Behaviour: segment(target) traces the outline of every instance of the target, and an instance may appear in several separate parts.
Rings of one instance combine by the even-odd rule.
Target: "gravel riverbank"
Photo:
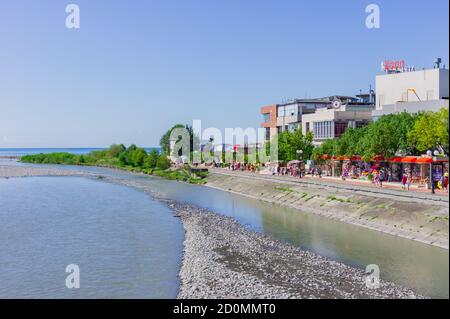
[[[211,298],[216,299],[241,298],[256,299],[321,298],[420,298],[424,297],[391,282],[381,281],[378,289],[367,288],[365,281],[366,275],[364,270],[354,268],[277,240],[270,237],[247,229],[234,219],[220,215],[205,209],[163,198],[151,188],[139,182],[123,179],[105,178],[105,181],[116,183],[139,189],[148,193],[157,200],[164,202],[174,211],[175,216],[181,219],[185,232],[184,250],[180,274],[180,288],[178,299],[196,299]]]
[[[303,298],[422,298],[410,290],[382,280],[378,289],[367,288],[365,281],[366,273],[362,270],[356,269],[284,243],[274,240],[269,237],[246,229],[233,219],[215,214],[203,209],[181,204],[173,203],[169,205],[181,219],[185,230],[184,255],[180,274],[181,286],[178,298],[187,298]]]
[[[0,165],[0,178],[20,177],[55,176],[91,176],[88,174],[71,170],[67,170],[54,168],[46,168],[26,166],[2,165]]]

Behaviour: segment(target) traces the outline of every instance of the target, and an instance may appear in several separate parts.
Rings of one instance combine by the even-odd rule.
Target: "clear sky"
[[[0,0],[0,148],[17,147],[103,147],[115,143],[135,143],[142,146],[155,146],[166,129],[174,123],[192,123],[192,119],[201,119],[204,127],[258,127],[262,119],[258,112],[261,106],[277,103],[286,98],[318,97],[337,94],[354,95],[374,84],[374,80],[383,59],[402,59],[418,68],[432,66],[433,57],[442,57],[445,64],[449,65],[448,0],[409,1],[317,0],[313,1],[287,0],[68,0]],[[67,29],[65,8],[68,3],[77,3],[81,11],[81,29]],[[365,7],[371,3],[379,4],[381,11],[381,29],[367,29]]]

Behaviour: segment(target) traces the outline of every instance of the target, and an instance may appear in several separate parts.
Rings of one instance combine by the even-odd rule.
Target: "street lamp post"
[[[430,163],[430,174],[431,192],[433,194],[435,194],[435,186],[433,172],[433,161],[434,163],[437,159],[436,158],[439,154],[440,153],[436,150],[435,149],[434,153],[430,150],[427,151],[427,156],[428,156],[432,159]]]
[[[299,178],[302,178],[302,166],[301,166],[303,158],[303,150],[297,150],[296,152],[300,162],[299,163]]]

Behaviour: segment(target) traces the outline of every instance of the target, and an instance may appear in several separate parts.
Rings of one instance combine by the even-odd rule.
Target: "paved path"
[[[214,168],[209,170],[214,173],[232,176],[237,176],[263,180],[287,183],[304,184],[330,188],[360,192],[375,195],[390,195],[402,198],[426,200],[439,203],[449,203],[449,197],[448,193],[440,192],[433,195],[431,191],[412,189],[410,191],[406,191],[395,185],[386,185],[381,188],[366,182],[345,181],[335,178],[324,177],[322,178],[307,176],[301,179],[297,177],[264,175],[253,173],[246,171],[233,171],[226,169],[216,169]]]

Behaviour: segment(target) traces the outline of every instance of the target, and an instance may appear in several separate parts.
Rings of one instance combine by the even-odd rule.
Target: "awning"
[[[401,159],[401,162],[404,163],[416,163],[417,161],[417,157],[405,157]]]
[[[417,163],[425,164],[429,164],[432,163],[432,158],[426,157],[422,157],[418,159],[417,158]]]
[[[381,162],[385,161],[385,160],[384,156],[382,156],[378,155],[380,156],[375,156],[371,159],[375,162]]]

